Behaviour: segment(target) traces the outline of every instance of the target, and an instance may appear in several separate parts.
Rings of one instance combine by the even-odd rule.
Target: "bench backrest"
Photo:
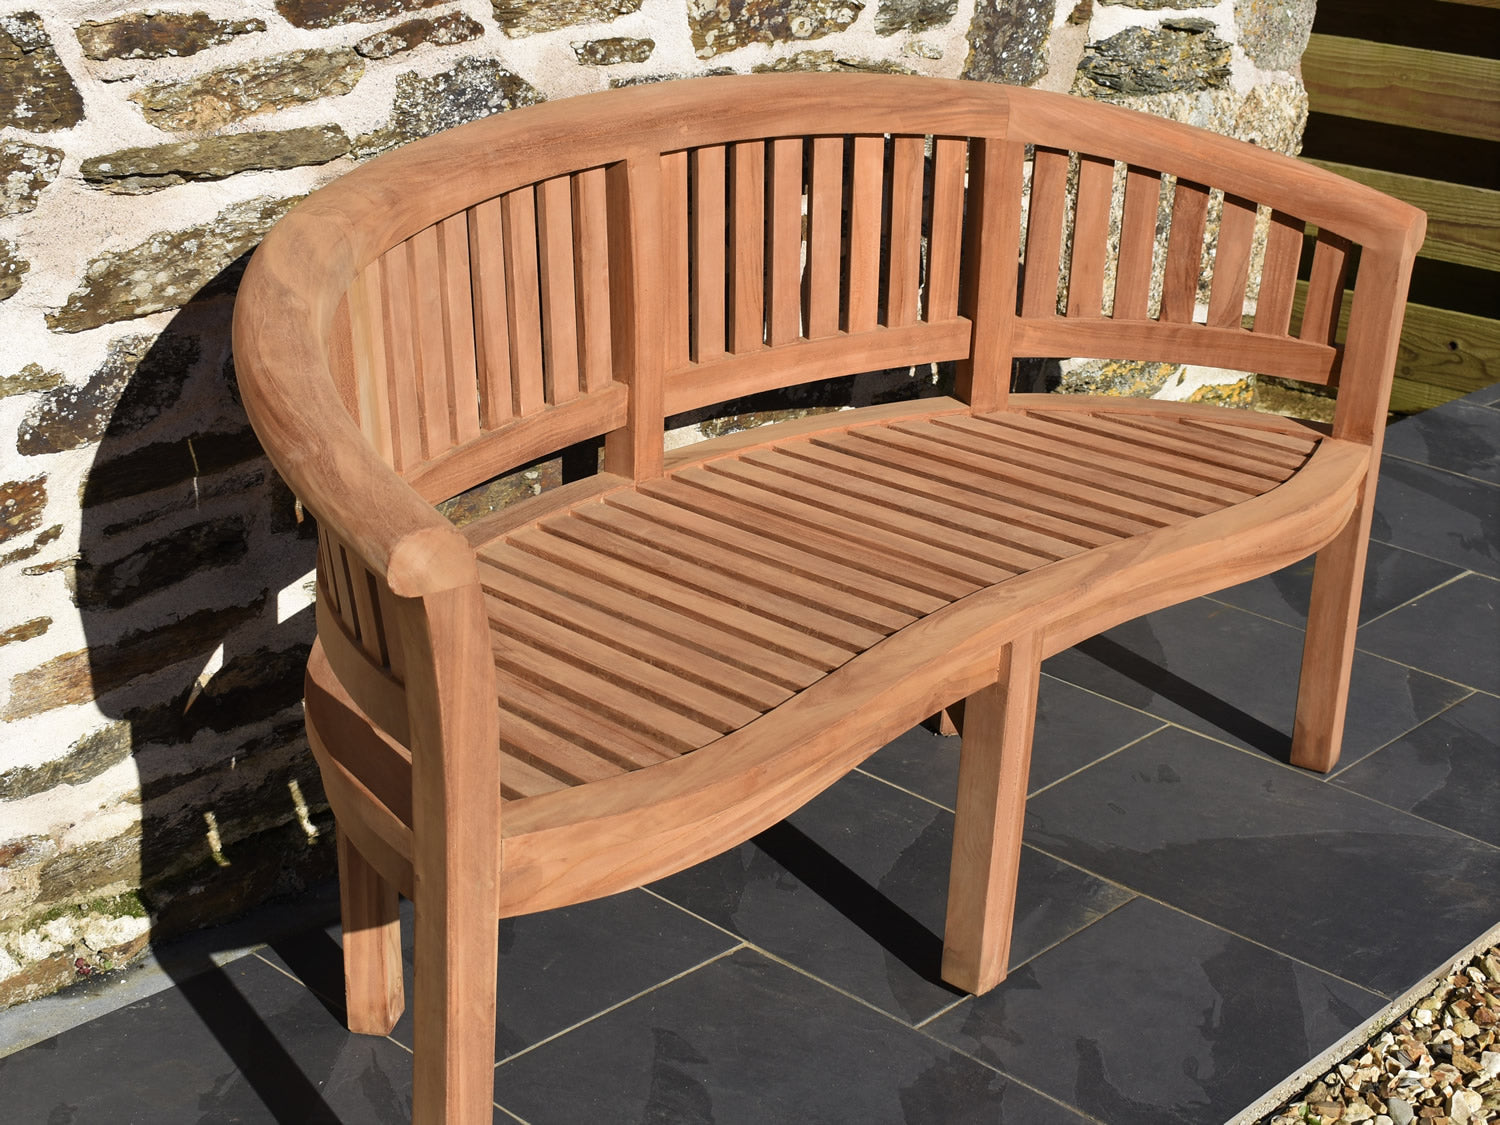
[[[605,434],[605,468],[642,478],[661,472],[664,417],[749,393],[865,371],[956,359],[959,396],[987,409],[1004,403],[1014,358],[1079,356],[1205,363],[1341,385],[1334,432],[1379,446],[1410,262],[1424,229],[1421,212],[1291,159],[1098,103],[987,84],[873,75],[759,75],[611,91],[493,117],[409,146],[360,168],[301,204],[265,241],[242,291],[236,346],[247,406],[277,466],[321,522],[323,583],[352,648],[365,653],[376,695],[401,678],[399,646],[385,604],[426,562],[419,550],[398,568],[378,522],[408,504],[401,482],[430,504],[576,442]],[[1295,332],[1300,254],[1309,227],[1318,233]],[[1358,254],[1358,280],[1344,345],[1337,345],[1347,275]],[[1247,282],[1259,265],[1259,299],[1247,303]]]

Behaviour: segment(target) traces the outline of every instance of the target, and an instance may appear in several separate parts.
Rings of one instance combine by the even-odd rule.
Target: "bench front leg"
[[[1031,632],[1002,648],[996,683],[969,696],[963,707],[960,771],[941,976],[952,985],[979,995],[1004,980],[1008,966],[1041,658],[1040,634]]]
[[[1341,749],[1373,507],[1372,484],[1366,481],[1360,503],[1336,538],[1317,552],[1298,691],[1291,755],[1293,765],[1326,773],[1338,762]]]

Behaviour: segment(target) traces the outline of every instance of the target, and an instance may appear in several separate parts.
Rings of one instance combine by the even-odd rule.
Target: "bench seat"
[[[638,482],[603,473],[482,518],[463,529],[478,555],[498,694],[505,861],[501,914],[568,903],[661,876],[722,849],[728,814],[739,839],[782,818],[897,733],[993,678],[993,652],[1020,631],[1041,631],[1043,656],[1151,607],[1150,585],[1163,582],[1162,605],[1223,584],[1236,559],[1248,575],[1314,551],[1352,509],[1369,451],[1288,419],[1155,401],[1015,395],[1006,410],[978,414],[947,397],[858,409],[745,431],[677,450],[662,479]],[[382,833],[409,872],[409,758],[395,739],[354,746],[346,734],[314,743],[394,812]],[[359,711],[317,659],[308,719],[316,728],[331,707]],[[783,708],[793,697],[847,713],[811,741],[797,736],[807,717]],[[851,698],[878,695],[889,716],[862,726]],[[789,783],[744,808],[744,792],[772,775]],[[654,834],[673,842],[665,854],[641,845]],[[1185,551],[1213,560],[1196,577]],[[381,717],[387,730],[402,730],[400,715]]]

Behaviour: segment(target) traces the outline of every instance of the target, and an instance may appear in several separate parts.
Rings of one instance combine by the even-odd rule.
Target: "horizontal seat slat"
[[[790,696],[787,689],[706,653],[682,644],[671,637],[645,629],[616,614],[605,613],[581,601],[530,581],[526,576],[508,575],[498,583],[482,572],[481,577],[490,600],[490,614],[502,615],[516,604],[586,637],[605,643],[758,710],[766,710]]]
[[[1131,418],[1120,423],[1132,429],[1157,435],[1178,445],[1203,450],[1207,453],[1236,454],[1271,471],[1285,473],[1293,472],[1306,459],[1303,455],[1274,446],[1242,440],[1238,433],[1226,432],[1221,434],[1188,425],[1180,420]]]
[[[1031,417],[1049,426],[1098,435],[1113,440],[1141,459],[1150,458],[1153,463],[1190,475],[1235,482],[1250,492],[1263,491],[1269,484],[1281,481],[1286,474],[1264,463],[1241,458],[1222,449],[1207,450],[1129,427],[1113,419],[1076,411],[1052,411],[1045,413],[1032,413]]]
[[[776,594],[768,583],[744,581],[668,551],[641,543],[626,535],[616,534],[575,517],[543,522],[542,529],[594,552],[705,595],[809,635],[826,644],[844,649],[844,658],[877,642],[884,633],[844,620],[832,612],[821,611]]]
[[[947,574],[914,571],[901,560],[864,541],[854,542],[783,512],[766,507],[766,499],[726,479],[705,478],[701,488],[678,479],[646,482],[640,487],[643,493],[708,518],[721,520],[746,531],[812,553],[823,559],[845,563],[909,587],[914,591],[946,601],[972,591],[974,584]]]
[[[500,729],[501,748],[503,753],[566,785],[586,784],[627,772],[618,765],[588,751],[553,732],[506,711],[502,706]],[[502,762],[502,785],[505,770]]]
[[[541,770],[524,758],[502,746],[500,753],[501,798],[510,801],[518,800],[570,788],[568,783]]]
[[[703,622],[735,632],[750,641],[826,672],[847,660],[850,651],[735,605],[727,604],[659,576],[589,550],[567,540],[532,527],[509,537],[508,542],[543,560],[560,565],[580,577],[591,577],[667,608],[676,609]]]
[[[821,609],[863,629],[883,635],[910,623],[916,616],[889,609],[838,587],[779,568],[716,543],[698,539],[615,506],[595,505],[575,510],[576,518],[629,537],[646,546],[652,545],[733,578],[740,579],[814,609]]]
[[[680,641],[684,645],[789,690],[797,690],[812,682],[826,670],[753,640],[712,620],[706,620],[569,569],[538,566],[538,558],[501,542],[487,546],[480,554],[481,579],[489,589],[516,576],[539,584],[561,596],[575,600],[599,612],[634,625],[646,633]]]

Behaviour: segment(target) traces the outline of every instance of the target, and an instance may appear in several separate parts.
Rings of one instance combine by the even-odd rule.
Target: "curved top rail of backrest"
[[[1309,222],[1322,232],[1307,302],[1333,307],[1304,317],[1300,354],[1331,345],[1349,242],[1364,246],[1358,284],[1382,299],[1355,303],[1353,316],[1370,339],[1356,366],[1389,369],[1395,339],[1378,331],[1422,234],[1421,212],[1315,169],[1184,126],[1065,96],[977,83],[895,76],[798,74],[707,78],[586,95],[487,118],[420,141],[371,161],[305,199],[268,235],[244,277],[236,313],[234,344],[246,409],[272,460],[297,495],[400,594],[467,580],[473,565],[457,537],[361,434],[334,366],[346,360],[350,286],[382,256],[425,232],[488,201],[588,169],[624,169],[610,198],[609,263],[632,272],[611,288],[628,294],[625,322],[614,309],[613,379],[602,389],[630,407],[597,415],[627,428],[636,449],[659,448],[664,396],[670,410],[716,399],[708,369],[725,353],[739,361],[733,322],[704,348],[699,317],[689,329],[670,321],[680,303],[696,299],[711,320],[717,303],[756,302],[755,285],[734,285],[739,263],[730,261],[725,290],[693,295],[673,288],[674,266],[658,243],[678,238],[662,211],[690,214],[682,191],[728,183],[731,206],[706,209],[730,229],[746,219],[734,206],[733,186],[742,174],[774,196],[778,138],[806,138],[807,181],[800,160],[780,162],[799,206],[805,193],[813,231],[874,231],[864,243],[807,248],[840,269],[881,269],[887,278],[857,300],[848,287],[843,305],[785,307],[781,335],[800,344],[826,336],[829,350],[860,321],[867,340],[908,339],[907,351],[886,365],[874,344],[860,354],[873,367],[919,361],[927,336],[887,331],[903,317],[916,318],[914,299],[890,297],[895,262],[879,265],[881,227],[895,222],[896,190],[876,202],[873,223],[857,188],[843,195],[844,159],[853,177],[906,166],[908,198],[915,198],[928,249],[925,302],[941,289],[941,347],[963,350],[928,358],[962,358],[960,390],[978,403],[997,394],[1015,354],[1107,354],[1115,339],[1179,347],[1194,304],[1179,291],[1159,317],[1107,315],[1076,280],[1105,276],[1102,255],[1073,262],[1066,308],[1048,309],[1061,295],[1029,235],[1025,274],[1018,280],[1023,165],[1037,146],[1030,222],[1037,223],[1037,180],[1054,187],[1056,217],[1077,193],[1078,243],[1106,244],[1115,163],[1157,175],[1124,210],[1144,230],[1148,196],[1153,241],[1160,174],[1178,176],[1179,213],[1198,220],[1210,188],[1226,192],[1226,220],[1247,267],[1252,221],[1270,211],[1278,286],[1268,335],[1286,337],[1302,233]],[[1210,329],[1240,337],[1243,281],[1210,311]],[[818,376],[818,363],[747,374],[743,385],[786,385]],[[1183,220],[1183,250],[1167,263],[1196,276],[1203,228]],[[924,176],[958,183],[951,204],[920,214]],[[764,311],[766,352],[778,344],[777,308]],[[1010,322],[1040,326],[1029,353]],[[542,413],[519,423],[545,438],[548,414]],[[907,260],[898,268],[914,293],[919,267]],[[725,254],[710,241],[691,253]],[[688,351],[670,354],[685,331]]]

